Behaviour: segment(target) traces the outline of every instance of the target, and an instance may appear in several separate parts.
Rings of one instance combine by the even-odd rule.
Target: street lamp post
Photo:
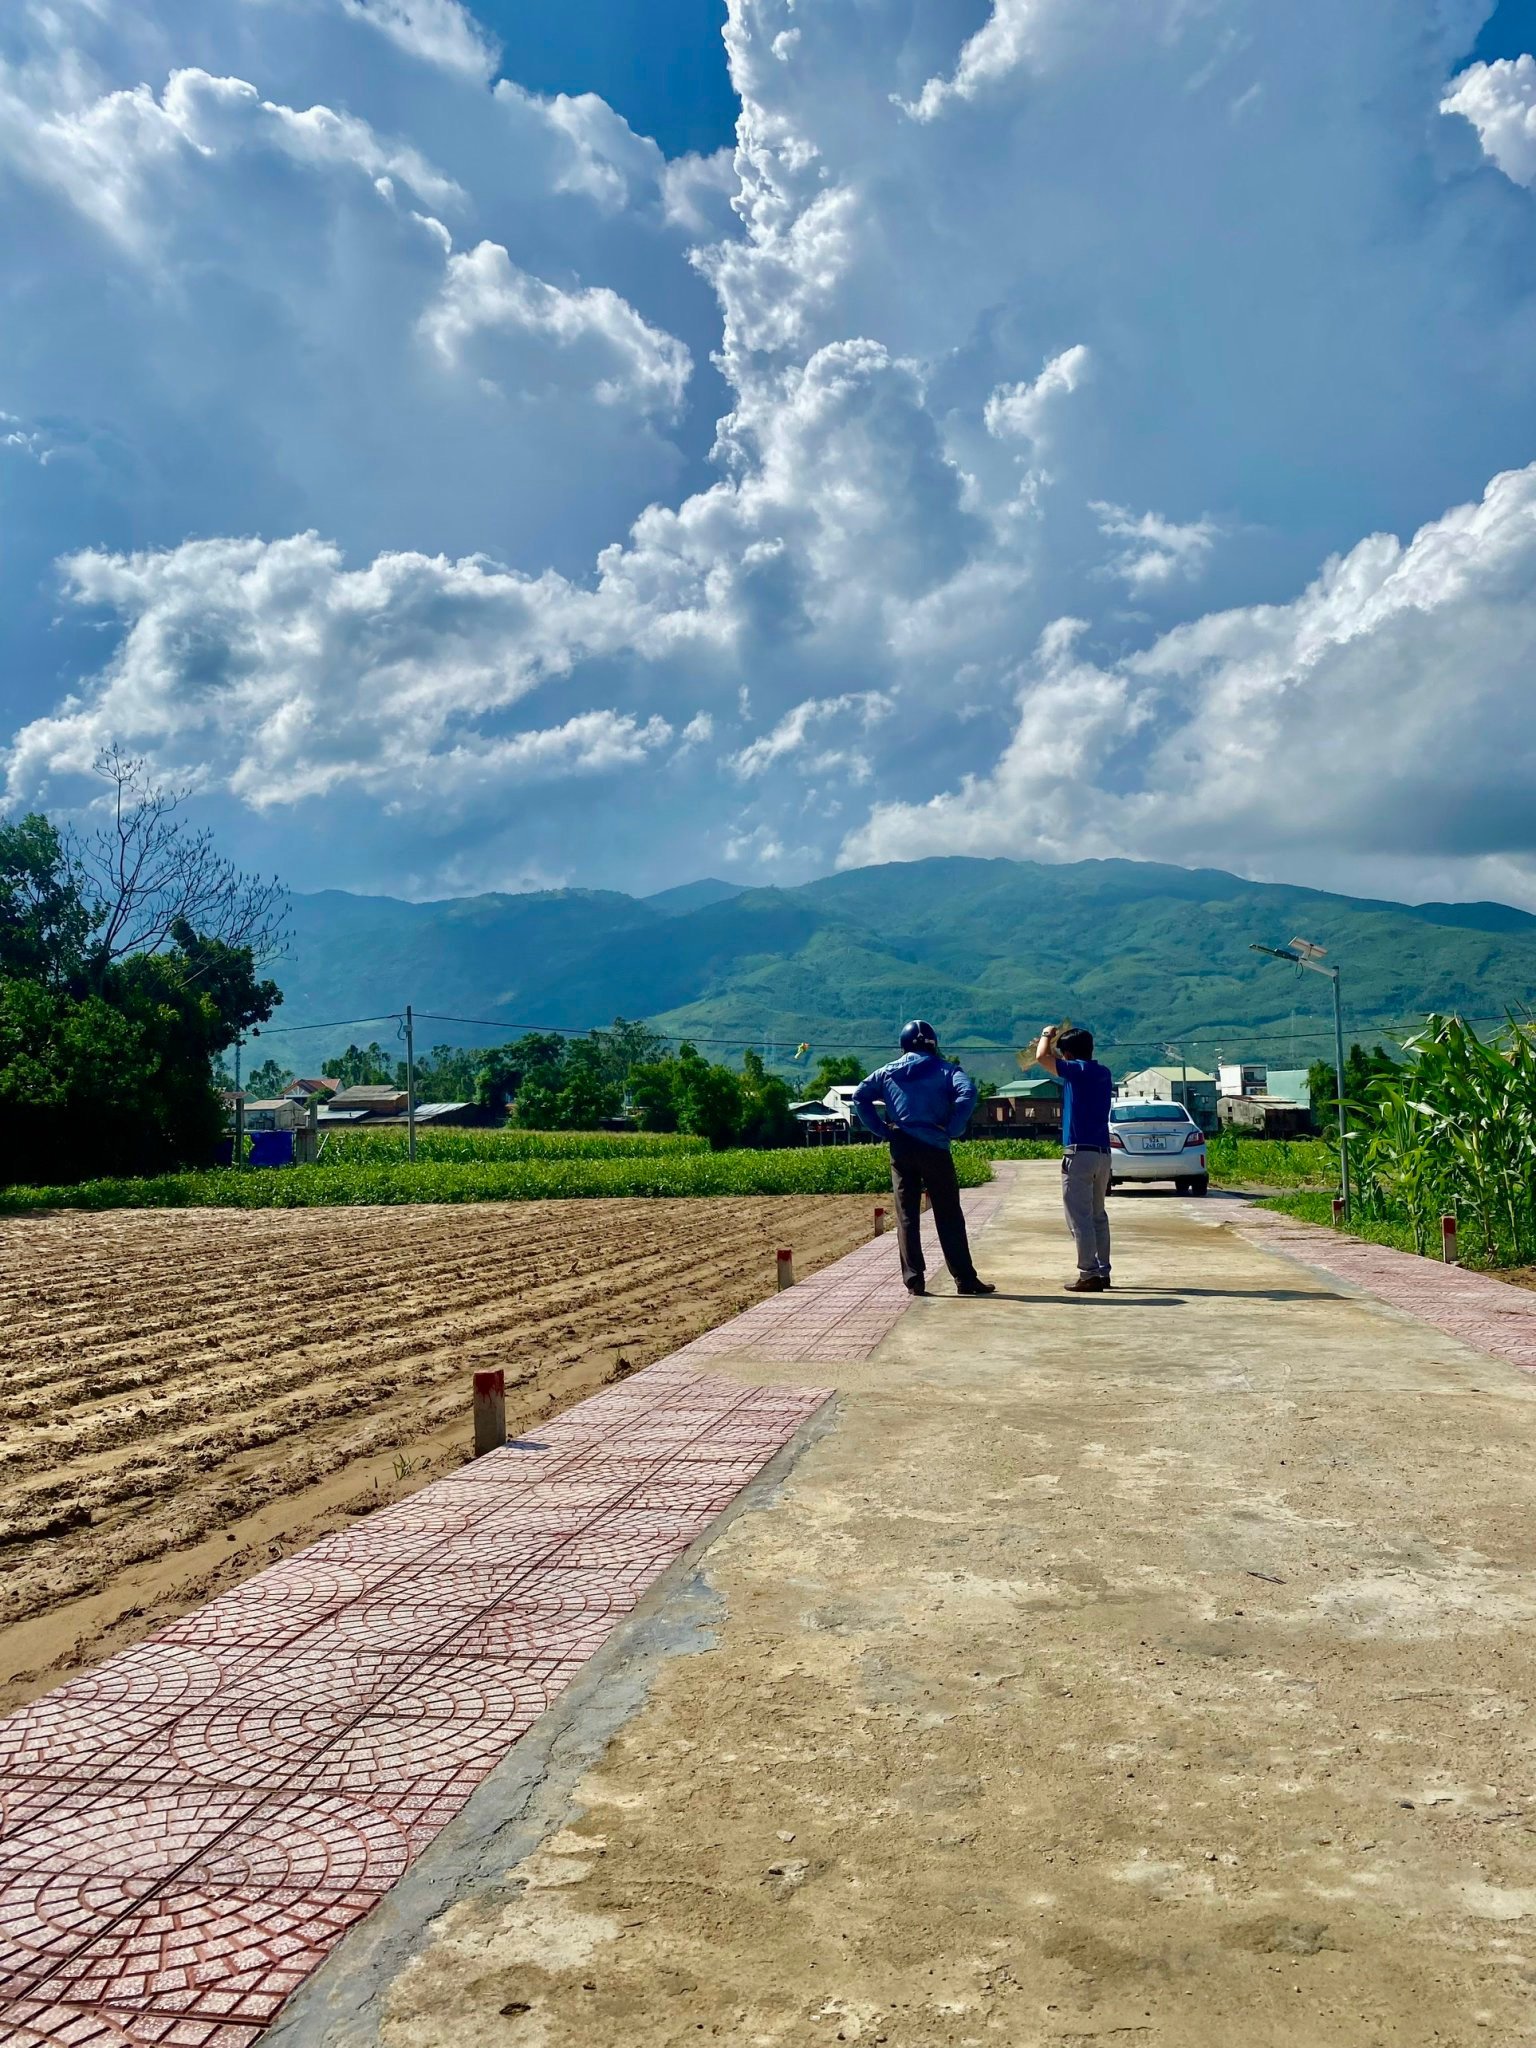
[[[1280,949],[1252,943],[1249,948],[1326,976],[1332,981],[1336,1056],[1336,1089],[1341,1171],[1341,1194],[1346,1222],[1351,1216],[1351,1194],[1348,1155],[1347,1120],[1343,1097],[1344,1065],[1340,971],[1338,967],[1321,965],[1325,949],[1303,939],[1293,938],[1288,947]]]

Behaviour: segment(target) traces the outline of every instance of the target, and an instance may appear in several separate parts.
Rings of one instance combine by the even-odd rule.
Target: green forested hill
[[[1190,1059],[1259,1058],[1294,1067],[1329,1050],[1328,984],[1251,953],[1250,941],[1281,945],[1297,933],[1322,944],[1345,971],[1346,1028],[1355,1037],[1408,1029],[1432,1007],[1482,1017],[1536,1002],[1536,917],[1500,904],[1407,906],[1245,881],[1225,873],[1126,861],[1043,864],[954,858],[852,870],[793,889],[722,894],[723,883],[670,892],[649,903],[612,892],[564,891],[411,904],[331,892],[297,899],[293,951],[278,969],[288,1000],[267,1035],[268,1049],[293,1064],[316,1060],[362,1030],[289,1036],[286,1025],[403,1008],[491,1020],[487,1030],[422,1023],[424,1042],[481,1042],[531,1026],[585,1027],[623,1013],[705,1041],[717,1056],[735,1058],[746,1044],[883,1053],[906,1015],[930,1016],[949,1044],[978,1048],[967,1063],[1001,1075],[1011,1049],[1044,1022],[1066,1016],[1092,1023],[1117,1071],[1158,1058],[1164,1040],[1179,1042]]]

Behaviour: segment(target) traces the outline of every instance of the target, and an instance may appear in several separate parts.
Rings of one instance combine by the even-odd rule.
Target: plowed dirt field
[[[63,1213],[0,1222],[0,1712],[359,1514],[416,1489],[470,1455],[470,1373],[492,1365],[506,1370],[509,1429],[524,1428],[684,1343],[772,1291],[775,1247],[792,1244],[802,1277],[868,1238],[872,1203],[865,1196],[266,1211]]]

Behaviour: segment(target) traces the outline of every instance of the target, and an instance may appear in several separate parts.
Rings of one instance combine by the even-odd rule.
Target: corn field
[[[516,1129],[422,1128],[417,1133],[417,1162],[471,1162],[498,1164],[521,1161],[606,1160],[703,1154],[710,1149],[707,1138],[674,1133],[578,1131],[546,1132]],[[405,1163],[409,1154],[406,1129],[394,1127],[383,1130],[326,1130],[320,1164],[326,1168],[370,1166]]]
[[[1365,1220],[1406,1224],[1418,1252],[1438,1243],[1440,1215],[1456,1214],[1463,1248],[1483,1263],[1502,1266],[1536,1263],[1536,1049],[1529,1026],[1515,1023],[1486,1043],[1460,1018],[1430,1017],[1424,1031],[1408,1043],[1406,1065],[1373,1083],[1363,1102],[1349,1103],[1351,1161],[1359,1210]]]
[[[649,1155],[532,1157],[507,1161],[419,1159],[414,1165],[392,1158],[276,1169],[175,1174],[140,1180],[99,1180],[58,1187],[7,1187],[0,1191],[0,1211],[13,1213],[57,1208],[192,1207],[270,1208],[423,1203],[509,1202],[553,1199],[841,1194],[890,1196],[888,1152],[882,1145],[714,1152],[677,1149]],[[957,1170],[962,1186],[979,1186],[991,1179],[991,1168],[981,1151],[956,1147]]]

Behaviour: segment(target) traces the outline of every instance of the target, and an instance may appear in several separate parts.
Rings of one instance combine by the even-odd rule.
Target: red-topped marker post
[[[505,1402],[505,1383],[503,1369],[476,1372],[473,1377],[474,1456],[478,1457],[504,1446],[507,1440]]]
[[[1443,1261],[1449,1265],[1457,1265],[1459,1261],[1457,1241],[1457,1219],[1454,1213],[1445,1213],[1441,1218]]]
[[[777,1271],[777,1285],[780,1292],[795,1285],[795,1278],[792,1249],[781,1248],[776,1253]]]

